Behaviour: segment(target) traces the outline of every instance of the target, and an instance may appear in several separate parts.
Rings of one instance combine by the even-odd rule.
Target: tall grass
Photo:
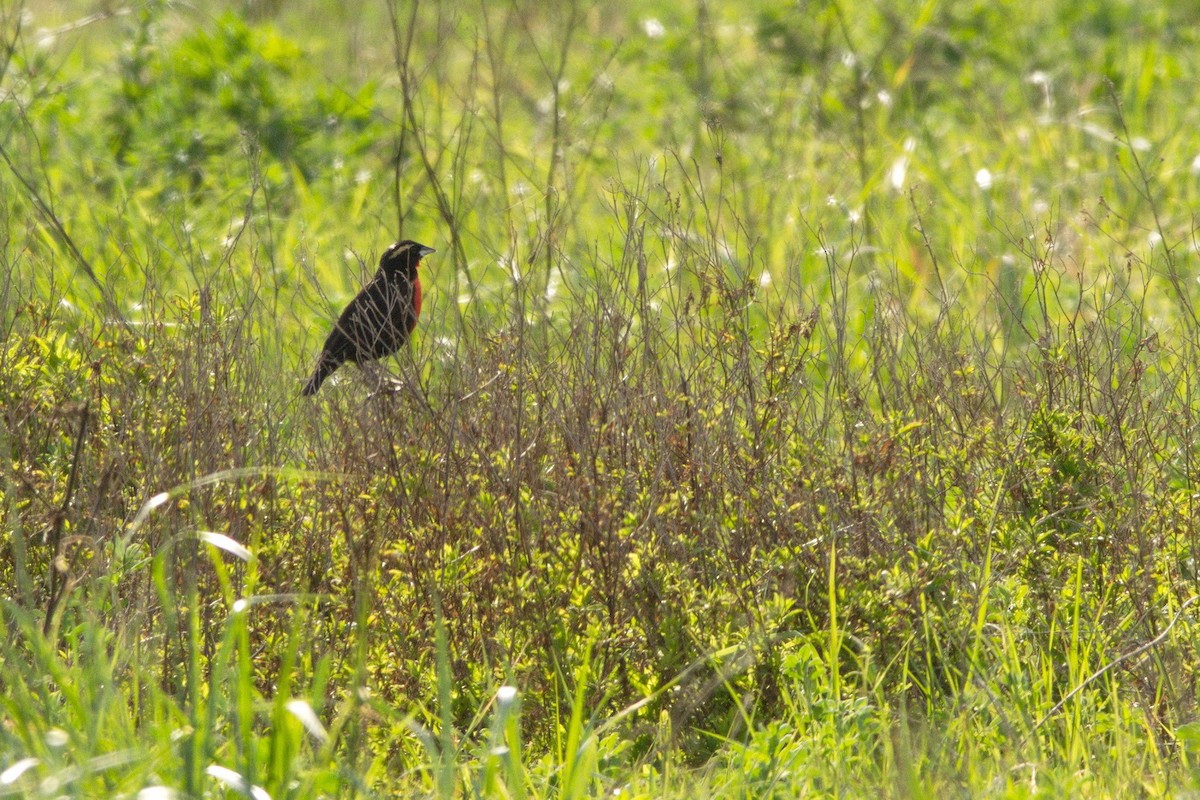
[[[659,4],[636,10],[572,2],[550,6],[393,3],[329,25],[321,5],[258,6],[215,16],[154,2],[92,18],[71,4],[3,13],[0,409],[4,412],[0,794],[38,796],[469,796],[1124,795],[1194,790],[1194,272],[1188,45],[1198,20],[1184,5],[1139,12],[1117,3],[1047,4],[1012,18],[965,3],[869,8]],[[401,389],[384,393],[349,367],[311,402],[297,392],[326,327],[398,233],[431,243],[423,321],[412,347],[389,362]]]

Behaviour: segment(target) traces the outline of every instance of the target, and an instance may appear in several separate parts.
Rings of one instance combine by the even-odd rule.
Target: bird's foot
[[[406,389],[407,385],[404,381],[399,378],[389,375],[377,375],[375,378],[375,386],[369,396],[373,398],[380,395],[391,396],[397,395]]]

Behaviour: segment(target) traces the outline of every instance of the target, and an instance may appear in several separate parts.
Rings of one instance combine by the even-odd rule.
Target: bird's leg
[[[361,367],[373,386],[370,395],[386,393],[395,394],[404,390],[407,385],[405,381],[389,372],[377,362],[368,362]]]

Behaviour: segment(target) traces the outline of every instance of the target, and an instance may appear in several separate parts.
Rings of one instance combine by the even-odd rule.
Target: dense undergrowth
[[[288,796],[489,796],[1130,795],[1194,791],[1196,724],[1196,318],[1194,45],[1200,17],[1188,4],[1045,3],[1037,10],[963,1],[863,7],[723,4],[394,4],[354,13],[305,4],[252,4],[212,17],[156,1],[119,8],[65,2],[1,13],[0,398],[4,428],[0,796]],[[402,388],[386,392],[351,368],[309,402],[298,391],[329,322],[399,232],[438,248],[425,265],[427,307],[413,347],[388,363]]]

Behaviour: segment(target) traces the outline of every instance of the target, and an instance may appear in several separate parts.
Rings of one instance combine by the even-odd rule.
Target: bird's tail
[[[325,380],[338,368],[339,364],[323,352],[314,371],[302,390],[302,396],[308,397],[316,394]]]

